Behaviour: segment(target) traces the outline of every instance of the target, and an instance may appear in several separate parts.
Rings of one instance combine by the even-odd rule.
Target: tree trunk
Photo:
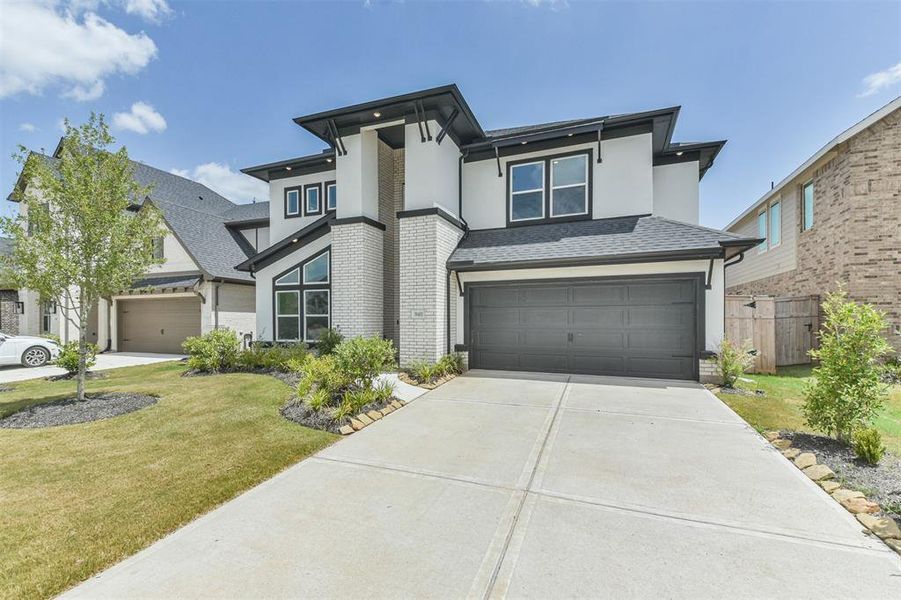
[[[80,289],[78,311],[79,333],[79,357],[77,377],[77,401],[83,401],[85,397],[86,363],[86,337],[85,333],[86,327],[86,318],[84,296]]]

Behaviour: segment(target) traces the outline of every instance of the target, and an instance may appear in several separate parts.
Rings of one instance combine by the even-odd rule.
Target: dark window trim
[[[593,150],[589,148],[570,152],[542,156],[514,161],[507,161],[506,166],[506,177],[505,210],[507,227],[516,227],[550,223],[585,220],[590,220],[593,214]],[[587,210],[585,214],[554,217],[550,215],[551,203],[551,164],[553,160],[570,157],[579,155],[586,155],[588,163],[587,184]],[[544,216],[539,219],[534,219],[515,221],[511,219],[512,179],[512,168],[518,165],[534,163],[544,162],[544,185],[543,198]]]
[[[324,210],[324,205],[322,191],[322,185],[321,181],[316,183],[306,184],[303,187],[302,203],[303,201],[303,212],[304,216],[319,216],[323,214]],[[317,189],[318,199],[318,211],[308,211],[308,204],[307,193],[309,189]]]
[[[324,202],[323,204],[325,212],[336,212],[338,199],[337,196],[337,182],[334,180],[324,181],[323,188],[324,192],[323,197]],[[328,190],[330,186],[334,186],[336,191],[336,204],[335,208],[328,208]]]
[[[304,199],[303,196],[302,186],[292,186],[284,188],[283,193],[284,217],[285,219],[294,218],[298,218],[302,216],[302,208]],[[298,209],[297,213],[288,213],[288,194],[292,191],[296,191],[298,195]]]
[[[328,327],[331,327],[333,309],[332,305],[331,284],[333,274],[332,270],[331,245],[307,257],[296,264],[273,276],[271,286],[273,341],[280,342],[315,343],[306,339],[305,306],[305,291],[325,290],[329,292],[329,304]],[[278,320],[277,292],[287,292],[298,292],[299,306],[299,339],[295,340],[279,339]],[[303,283],[303,266],[310,262],[329,252],[329,283]],[[274,281],[294,270],[299,269],[299,283],[276,286]]]

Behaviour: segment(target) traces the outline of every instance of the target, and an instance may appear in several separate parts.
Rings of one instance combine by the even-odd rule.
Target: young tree
[[[887,326],[883,314],[868,304],[861,304],[848,300],[845,292],[841,289],[827,295],[822,305],[826,320],[820,332],[819,349],[810,351],[812,357],[819,360],[819,366],[813,370],[814,379],[805,389],[806,398],[803,410],[807,423],[814,428],[848,443],[855,430],[872,421],[880,412],[887,387],[881,383],[878,359],[890,352],[891,348],[881,335]]]
[[[12,239],[14,248],[7,264],[17,286],[38,292],[42,299],[55,301],[66,319],[78,328],[79,367],[77,374],[77,399],[83,400],[87,356],[89,351],[85,336],[89,311],[100,298],[109,297],[127,288],[152,265],[160,262],[152,253],[153,239],[164,234],[157,209],[148,205],[135,212],[128,208],[147,197],[149,190],[136,184],[126,149],[109,150],[114,141],[102,116],[92,114],[88,122],[76,128],[67,123],[57,159],[33,153],[20,146],[16,159],[22,164],[21,184],[12,192],[22,206],[19,217],[0,218],[0,229]]]

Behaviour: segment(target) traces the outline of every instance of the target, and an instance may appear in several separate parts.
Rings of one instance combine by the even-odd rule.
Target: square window
[[[511,221],[515,221],[535,219],[541,219],[544,215],[544,205],[543,192],[527,192],[529,193],[515,194],[511,197]]]
[[[587,155],[579,155],[577,156],[566,157],[552,160],[552,187],[558,187],[572,185],[587,184]]]
[[[329,314],[329,292],[326,290],[318,290],[314,291],[305,291],[305,314],[312,316],[321,316]]]
[[[277,340],[299,340],[299,317],[295,316],[290,317],[277,317]]]
[[[560,188],[552,190],[551,216],[583,215],[587,213],[587,187],[584,185]]]
[[[329,252],[326,252],[307,263],[303,267],[303,280],[304,284],[324,283],[329,283]]]
[[[285,191],[285,211],[287,216],[298,215],[300,211],[299,196],[299,190],[295,189],[291,189]]]
[[[326,208],[328,211],[332,211],[336,210],[337,206],[337,187],[335,183],[331,183],[326,185]]]
[[[288,292],[276,292],[276,308],[278,316],[287,315],[299,316],[299,293],[295,291]]]
[[[814,221],[814,187],[812,181],[803,186],[802,190],[803,202],[803,230],[808,230],[813,227]]]
[[[543,190],[544,184],[544,162],[536,162],[512,166],[511,171],[511,189],[513,193]]]
[[[318,340],[324,330],[328,329],[329,323],[329,318],[326,316],[314,316],[305,318],[305,333],[307,341],[314,341]]]

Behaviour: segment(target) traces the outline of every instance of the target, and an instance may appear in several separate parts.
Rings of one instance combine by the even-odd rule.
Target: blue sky
[[[104,112],[133,159],[198,178],[235,200],[265,199],[265,188],[235,171],[242,167],[319,151],[323,144],[290,122],[294,116],[456,81],[485,129],[682,105],[674,141],[730,140],[701,185],[701,221],[708,226],[722,226],[831,138],[901,93],[901,2],[697,2],[640,3],[520,2],[180,2],[161,0],[41,0],[25,4],[0,0],[0,183],[4,198],[14,183],[17,166],[9,157],[18,143],[51,151],[58,140],[62,116],[81,123],[91,111]],[[4,215],[14,209],[9,202],[1,202]]]

